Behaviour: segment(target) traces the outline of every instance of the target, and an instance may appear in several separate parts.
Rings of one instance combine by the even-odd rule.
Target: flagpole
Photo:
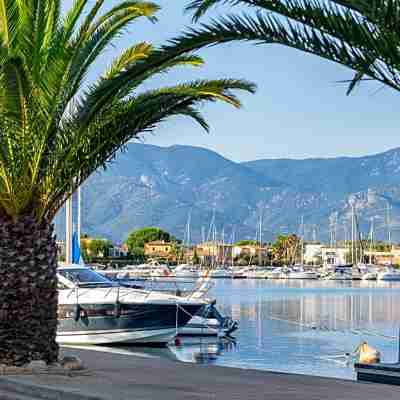
[[[71,264],[72,262],[72,235],[73,231],[72,222],[72,194],[68,199],[66,203],[66,256],[65,260],[67,264]]]
[[[81,244],[81,187],[79,186],[77,190],[77,233],[79,248]]]

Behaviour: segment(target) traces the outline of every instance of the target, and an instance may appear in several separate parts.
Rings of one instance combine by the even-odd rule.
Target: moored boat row
[[[104,275],[113,279],[164,279],[168,280],[172,278],[196,280],[200,278],[225,279],[293,279],[306,280],[313,279],[336,280],[361,280],[400,281],[400,272],[391,266],[380,266],[363,264],[351,265],[334,265],[324,268],[319,268],[298,264],[290,266],[274,267],[270,267],[251,265],[244,267],[221,266],[212,268],[208,268],[190,264],[183,264],[173,267],[163,264],[159,264],[155,262],[134,266],[128,266],[119,270],[111,270],[99,271]]]

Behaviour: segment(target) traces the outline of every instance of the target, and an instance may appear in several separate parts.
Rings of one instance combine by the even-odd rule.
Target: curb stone
[[[82,393],[78,390],[58,389],[44,385],[39,385],[31,383],[25,382],[19,379],[0,377],[0,390],[11,393],[19,394],[27,396],[31,396],[34,398],[46,400],[109,400],[104,397]]]

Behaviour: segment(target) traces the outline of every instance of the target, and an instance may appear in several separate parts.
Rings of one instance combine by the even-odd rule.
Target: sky
[[[276,45],[255,45],[251,43],[231,43],[199,51],[206,63],[201,69],[183,68],[153,80],[147,87],[173,84],[187,80],[202,78],[212,79],[225,77],[242,78],[255,82],[258,87],[256,95],[239,94],[244,106],[240,111],[223,104],[207,104],[202,109],[211,127],[210,134],[206,133],[192,121],[184,118],[174,118],[160,126],[154,134],[144,137],[145,143],[166,146],[177,144],[206,147],[236,161],[244,161],[267,158],[321,158],[343,156],[360,156],[382,152],[400,145],[398,102],[399,94],[390,89],[374,83],[366,83],[350,96],[345,96],[346,86],[338,82],[352,78],[352,72],[341,66],[295,50]],[[190,16],[183,13],[184,6],[190,0],[153,0],[163,7],[158,14],[159,21],[155,24],[142,20],[132,25],[127,34],[117,42],[115,46],[106,52],[90,72],[89,79],[96,77],[119,51],[128,46],[143,40],[159,44],[175,36],[191,23]],[[227,10],[220,8],[203,18],[204,23],[210,18],[221,14]],[[241,13],[244,7],[237,7],[230,12]],[[118,4],[118,0],[107,0],[107,4]],[[64,4],[67,8],[73,0],[65,0]]]

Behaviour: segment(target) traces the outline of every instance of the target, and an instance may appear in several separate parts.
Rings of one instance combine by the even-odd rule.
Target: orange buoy
[[[359,362],[364,364],[368,364],[379,363],[380,361],[380,352],[376,349],[368,345],[367,342],[362,342],[356,351],[359,355]]]

